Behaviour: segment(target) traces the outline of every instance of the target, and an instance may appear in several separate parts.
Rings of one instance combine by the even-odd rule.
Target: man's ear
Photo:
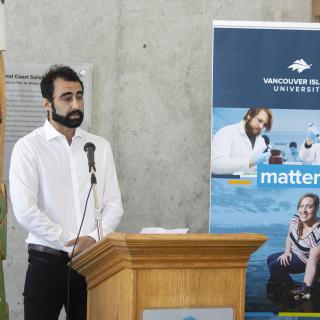
[[[43,98],[42,101],[42,106],[49,112],[53,111],[52,110],[51,103],[47,98]]]

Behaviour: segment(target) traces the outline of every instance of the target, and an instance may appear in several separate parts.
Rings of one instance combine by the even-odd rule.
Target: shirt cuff
[[[95,230],[88,234],[88,236],[92,237],[94,240],[99,241],[97,229],[95,229]],[[103,231],[102,238],[103,238],[110,234],[110,233],[114,231],[111,230],[103,230],[102,233]]]
[[[95,230],[88,234],[88,236],[92,237],[95,241],[96,241],[100,240],[98,238],[98,233],[96,228]]]
[[[65,231],[62,229],[59,239],[59,241],[62,247],[65,247],[65,244],[69,241],[76,238],[77,235],[74,233]]]

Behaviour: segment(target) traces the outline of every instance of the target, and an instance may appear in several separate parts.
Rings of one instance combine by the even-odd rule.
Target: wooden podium
[[[84,275],[88,285],[88,320],[142,320],[142,311],[146,309],[191,308],[233,307],[236,320],[244,320],[245,285],[246,267],[250,254],[257,250],[268,238],[258,234],[227,234],[223,235],[195,234],[165,234],[157,235],[112,233],[78,256],[73,259],[72,267]]]

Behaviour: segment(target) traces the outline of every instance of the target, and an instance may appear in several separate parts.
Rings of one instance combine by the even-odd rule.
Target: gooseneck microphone
[[[93,193],[94,207],[94,211],[98,236],[98,240],[99,240],[103,237],[102,230],[102,210],[100,209],[98,196],[97,187],[97,180],[95,174],[96,169],[95,166],[94,156],[94,152],[96,148],[94,144],[91,142],[87,142],[84,146],[84,150],[87,154],[88,159],[89,171],[90,175],[91,173],[91,184]]]
[[[94,172],[96,171],[94,157],[94,152],[96,148],[94,144],[91,142],[87,142],[84,146],[84,150],[87,154],[89,170],[90,174],[91,173],[93,168]]]
[[[100,240],[102,236],[102,221],[101,223],[102,217],[101,210],[99,210],[99,204],[97,190],[96,188],[97,182],[95,175],[95,170],[96,172],[94,157],[94,152],[96,148],[92,142],[89,142],[84,145],[84,150],[87,154],[89,168],[89,172],[91,177],[91,184],[85,204],[84,210],[80,226],[71,254],[71,260],[68,265],[67,284],[67,300],[66,311],[67,319],[70,319],[69,309],[70,295],[70,271],[72,267],[72,259],[74,255],[74,251],[78,243],[78,239],[79,239],[86,212],[87,208],[88,201],[92,190],[93,191],[94,209],[96,224],[97,228],[98,238]]]

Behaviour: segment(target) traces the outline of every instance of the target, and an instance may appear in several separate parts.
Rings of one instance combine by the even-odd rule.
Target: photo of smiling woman
[[[297,212],[292,218],[285,244],[285,251],[272,254],[268,257],[267,261],[270,277],[267,287],[267,293],[269,298],[275,301],[284,299],[291,299],[294,301],[303,301],[312,299],[315,287],[315,283],[318,277],[317,270],[318,263],[320,259],[320,219],[316,216],[319,209],[319,198],[316,194],[310,193],[305,193],[299,200],[297,206]],[[304,278],[302,283],[296,283],[289,274],[305,273]]]

